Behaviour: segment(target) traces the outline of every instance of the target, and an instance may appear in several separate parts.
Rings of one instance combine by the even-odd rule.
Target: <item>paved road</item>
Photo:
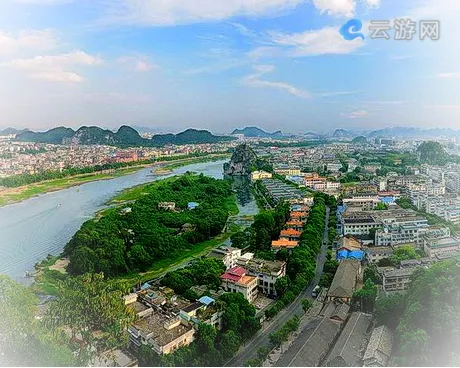
[[[283,326],[287,321],[289,319],[296,314],[300,316],[304,314],[301,303],[304,298],[311,298],[311,294],[314,288],[318,283],[323,272],[323,268],[326,258],[328,244],[328,224],[330,209],[327,208],[325,223],[326,225],[323,237],[323,243],[320,254],[318,255],[316,265],[316,272],[315,277],[310,284],[288,307],[284,309],[276,316],[271,320],[264,323],[262,328],[250,341],[246,343],[230,361],[225,365],[232,367],[242,367],[247,360],[257,357],[257,351],[263,347],[270,347],[271,345],[269,338],[269,335]]]

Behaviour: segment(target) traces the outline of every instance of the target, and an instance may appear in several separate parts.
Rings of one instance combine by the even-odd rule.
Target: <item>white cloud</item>
[[[374,101],[366,101],[365,103],[369,104],[378,105],[401,105],[407,103],[407,101],[399,100],[376,100]]]
[[[265,74],[273,72],[276,68],[272,65],[259,65],[254,67],[254,73],[248,76],[243,79],[243,83],[248,86],[255,87],[269,88],[281,90],[288,92],[290,94],[303,99],[308,99],[313,96],[307,91],[299,89],[289,84],[282,82],[274,82],[261,79]]]
[[[10,0],[8,1],[22,4],[43,5],[57,5],[69,3],[73,2],[73,0]]]
[[[320,55],[331,54],[348,54],[363,46],[366,43],[360,38],[350,41],[344,40],[336,27],[328,27],[317,30],[312,30],[299,33],[288,34],[277,32],[268,33],[271,38],[272,46],[260,47],[252,51],[251,55],[255,58],[269,56],[287,56],[296,57]]]
[[[46,56],[37,56],[32,58],[22,59],[18,59],[2,64],[2,66],[10,67],[15,69],[22,70],[30,77],[54,82],[79,82],[83,81],[83,77],[72,69],[79,66],[92,66],[101,64],[103,60],[99,57],[90,55],[82,51],[75,51],[70,53]]]
[[[118,61],[116,62],[127,65],[130,69],[140,72],[147,72],[155,69],[159,69],[159,66],[149,61],[148,57],[144,56],[134,57],[135,56],[131,56],[127,57],[122,57],[116,60]]]
[[[321,13],[325,13],[329,15],[352,17],[355,11],[356,3],[354,0],[313,0],[314,5]]]
[[[333,16],[342,17],[347,17],[349,18],[354,16],[356,10],[357,2],[356,0],[313,0],[313,5],[319,10],[321,14],[325,14]],[[360,0],[362,5],[369,8],[378,8],[380,5],[380,0]]]
[[[58,46],[58,40],[54,31],[50,30],[24,30],[16,33],[0,31],[0,55],[12,55],[33,50],[37,50],[42,51],[54,49]]]
[[[460,78],[460,72],[446,72],[442,73],[440,73],[436,76],[439,78],[446,79],[456,79]]]
[[[203,22],[219,21],[237,16],[264,16],[275,15],[282,11],[294,8],[305,0],[180,0],[116,0],[111,7],[108,15],[106,21],[110,22],[121,23],[136,24],[148,26],[168,26],[180,24],[189,24]]]
[[[345,116],[349,118],[350,119],[355,119],[364,118],[368,116],[369,114],[369,112],[365,110],[355,110],[357,111],[353,111],[347,114],[342,114],[342,116]]]

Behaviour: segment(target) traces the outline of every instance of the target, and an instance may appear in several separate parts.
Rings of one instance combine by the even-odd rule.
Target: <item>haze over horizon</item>
[[[78,127],[88,125],[115,128],[123,124],[176,132],[192,127],[222,133],[247,126],[256,126],[270,132],[278,130],[289,133],[332,131],[337,128],[374,130],[388,127],[455,128],[459,126],[460,101],[457,92],[460,88],[460,51],[456,46],[460,2],[445,0],[409,0],[402,3],[396,0],[182,0],[144,0],[81,0],[4,0],[0,5],[0,126],[43,130],[58,126]],[[380,40],[370,39],[367,28],[370,20],[408,18],[441,21],[441,39],[420,41],[417,33],[412,41]],[[363,20],[366,39],[344,40],[337,29],[352,17]]]

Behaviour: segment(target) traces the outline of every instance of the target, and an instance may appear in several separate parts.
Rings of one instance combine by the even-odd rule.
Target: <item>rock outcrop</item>
[[[252,168],[256,163],[257,157],[253,150],[246,144],[241,144],[235,148],[235,150],[229,162],[224,164],[224,174],[231,176],[246,176],[250,174]]]

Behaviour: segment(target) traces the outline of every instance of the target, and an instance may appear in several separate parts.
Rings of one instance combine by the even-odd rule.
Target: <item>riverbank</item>
[[[17,203],[42,194],[61,190],[76,186],[90,182],[102,180],[107,180],[134,173],[146,167],[155,167],[161,165],[167,164],[167,166],[162,167],[170,170],[191,164],[202,163],[222,159],[229,156],[226,154],[212,154],[207,156],[186,158],[170,161],[161,161],[150,164],[145,164],[116,169],[110,173],[104,172],[82,174],[65,178],[39,182],[15,188],[6,188],[0,191],[0,207],[10,204]]]
[[[92,230],[101,232],[98,236],[109,237],[104,232],[108,225],[117,223],[119,219],[119,206],[136,201],[149,204],[151,200],[157,201],[158,199],[145,198],[145,194],[157,194],[160,198],[164,198],[157,193],[163,191],[166,196],[169,192],[169,187],[174,186],[178,192],[186,190],[185,197],[179,193],[169,194],[175,197],[175,202],[187,197],[192,187],[196,193],[191,196],[196,196],[205,209],[208,196],[199,196],[209,189],[214,189],[219,194],[220,198],[216,197],[211,202],[226,210],[228,218],[233,219],[239,212],[236,195],[230,191],[226,196],[222,196],[222,191],[229,186],[223,180],[203,183],[201,178],[192,174],[185,174],[188,179],[181,176],[175,176],[127,189],[115,195],[108,204],[119,205],[98,212],[93,219],[88,221],[97,224]],[[123,280],[134,286],[141,281],[151,280],[171,271],[185,266],[194,259],[204,256],[211,250],[226,242],[230,236],[239,230],[240,226],[230,222],[229,226],[225,226],[222,231],[213,230],[213,237],[208,240],[204,240],[196,244],[191,243],[183,248],[181,252],[173,252],[173,248],[161,258],[152,259],[151,267],[136,268],[131,268],[132,272],[126,273],[121,272],[117,275],[114,270],[113,277]],[[65,267],[72,258],[71,253],[66,261],[58,257],[50,257],[36,265],[35,283],[32,287],[36,293],[56,295],[58,282],[68,277],[65,271]],[[165,230],[161,227],[165,225],[161,210],[156,215],[150,214],[148,218],[142,215],[139,209],[136,215],[150,228],[158,228],[158,232]],[[183,222],[185,216],[195,223],[192,216],[204,216],[199,212],[189,212],[182,210],[170,211],[167,216]],[[210,208],[204,218],[210,219],[217,214]],[[179,243],[177,239],[171,238],[168,244]],[[122,262],[127,265],[131,264],[131,259],[127,258]],[[189,184],[192,180],[194,184],[189,188]],[[91,256],[88,260],[95,261]],[[83,226],[79,231],[85,231]],[[200,236],[199,232],[194,236]],[[117,242],[116,237],[112,241]],[[100,221],[105,223],[99,225]],[[200,185],[204,187],[199,189]]]

